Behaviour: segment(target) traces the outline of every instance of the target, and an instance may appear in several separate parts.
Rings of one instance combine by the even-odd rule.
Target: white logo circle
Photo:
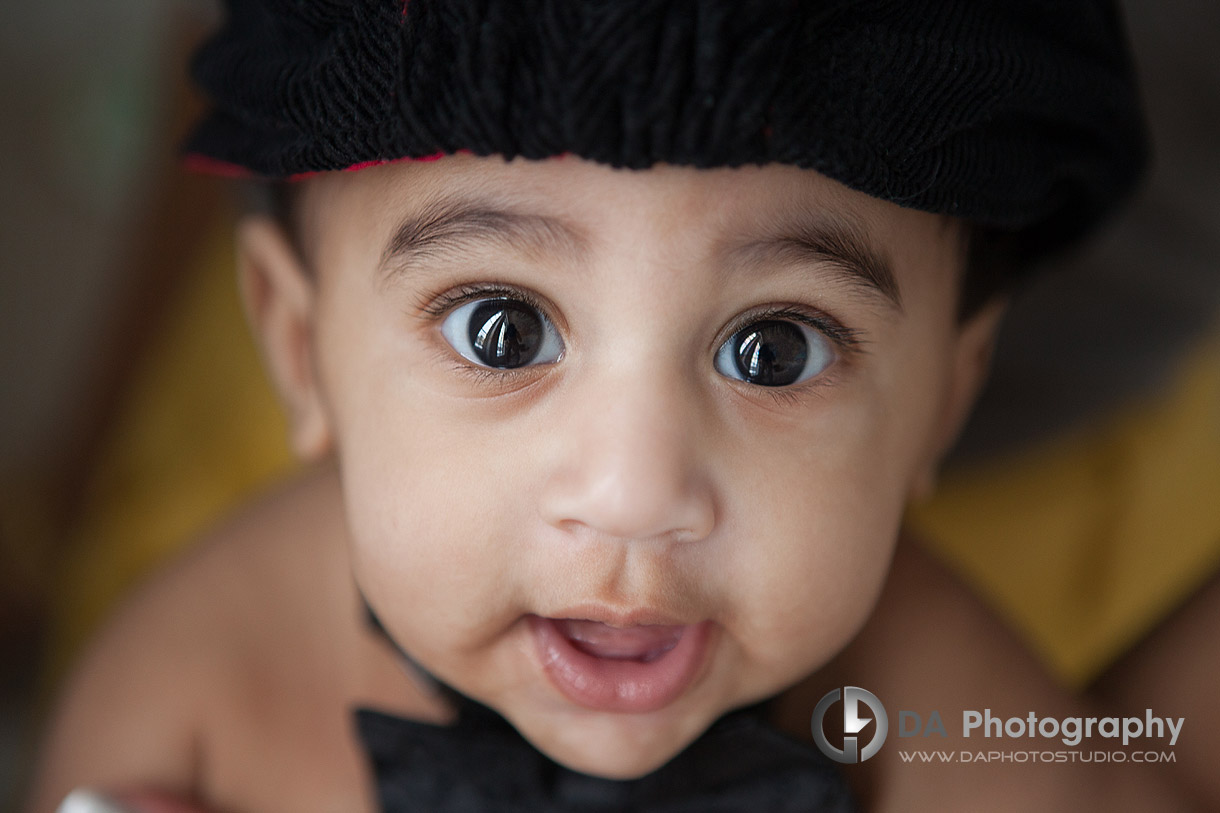
[[[888,717],[880,700],[873,693],[858,687],[848,686],[841,690],[837,688],[827,693],[817,704],[812,715],[811,724],[813,738],[820,750],[833,761],[846,764],[862,762],[874,756],[880,749],[888,735]],[[843,703],[843,749],[836,748],[827,739],[824,728],[824,719],[829,708],[841,699]],[[871,738],[863,748],[859,747],[857,735],[875,721],[875,726]],[[861,718],[859,714],[860,702],[869,708],[873,716]]]

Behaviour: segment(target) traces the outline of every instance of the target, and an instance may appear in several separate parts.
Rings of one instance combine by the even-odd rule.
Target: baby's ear
[[[316,284],[310,277],[302,260],[283,228],[271,217],[252,215],[242,219],[237,228],[238,280],[246,315],[262,353],[262,357],[289,418],[291,447],[301,460],[316,460],[331,452],[333,437],[318,378],[314,352],[316,303]]]
[[[965,424],[988,376],[998,331],[1009,302],[1006,297],[996,297],[978,310],[960,325],[954,346],[945,398],[934,435],[934,443],[924,464],[917,472],[912,484],[910,498],[915,501],[927,500],[934,490],[941,461],[953,445]]]

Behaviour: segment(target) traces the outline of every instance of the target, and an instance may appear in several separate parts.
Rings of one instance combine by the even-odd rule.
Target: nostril
[[[617,522],[609,517],[590,517],[585,513],[586,519],[550,519],[549,524],[568,536],[574,538],[594,538],[641,542],[648,541],[675,544],[681,544],[697,542],[709,536],[714,526],[714,510],[710,507],[688,512],[687,522],[680,519],[670,522],[663,521],[657,522],[636,521],[632,522]]]
[[[715,525],[715,508],[710,486],[698,478],[656,471],[642,472],[608,466],[598,471],[585,471],[585,478],[569,478],[553,482],[543,495],[540,509],[547,523],[572,536],[590,535],[623,540],[653,540],[673,543],[695,541],[707,537]]]

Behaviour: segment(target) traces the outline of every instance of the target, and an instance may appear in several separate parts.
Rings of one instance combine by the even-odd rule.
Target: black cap
[[[825,0],[277,0],[229,0],[227,23],[196,57],[193,74],[215,105],[186,145],[193,163],[280,178],[400,159],[422,159],[460,152],[538,159],[568,153],[618,167],[644,168],[660,162],[709,168],[775,162],[814,169],[870,196],[1020,234],[1023,255],[1036,258],[1086,234],[1130,192],[1148,163],[1147,137],[1120,13],[1106,0]]]

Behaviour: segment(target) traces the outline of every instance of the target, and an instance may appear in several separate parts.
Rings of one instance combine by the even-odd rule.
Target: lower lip
[[[691,684],[703,660],[706,649],[710,621],[684,627],[680,638],[673,648],[649,662],[601,657],[578,650],[552,619],[529,615],[529,625],[538,648],[544,670],[551,681],[569,700],[592,710],[642,713],[660,709],[672,702]]]

